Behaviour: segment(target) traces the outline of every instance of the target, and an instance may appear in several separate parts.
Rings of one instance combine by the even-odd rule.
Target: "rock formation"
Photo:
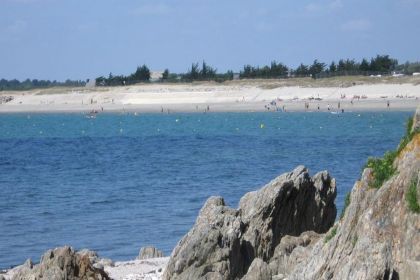
[[[14,275],[12,277],[13,280],[26,280],[49,279],[83,280],[101,280],[110,279],[103,269],[95,268],[90,260],[93,255],[88,251],[79,253],[74,251],[71,247],[65,246],[66,247],[57,248],[53,250],[48,250],[41,258],[39,265],[33,265],[31,261],[29,260],[23,265],[15,269]]]
[[[419,185],[416,179],[420,171],[420,134],[417,133],[396,158],[393,164],[396,169],[395,174],[378,189],[370,187],[373,176],[371,168],[365,169],[361,178],[353,187],[350,198],[351,203],[346,210],[344,217],[335,224],[334,229],[336,233],[327,243],[323,239],[317,243],[309,254],[305,262],[301,263],[288,275],[287,279],[419,279],[420,275],[420,215],[410,210],[406,198],[409,186],[414,182],[417,192],[417,201],[419,201]],[[414,120],[413,129],[420,127],[420,112],[418,109]]]
[[[349,204],[341,218],[334,223],[336,215],[334,200],[336,196],[335,180],[324,170],[311,178],[306,168],[302,166],[278,177],[258,191],[247,193],[240,201],[238,209],[227,207],[222,197],[210,197],[201,210],[192,229],[181,239],[173,251],[163,274],[163,279],[204,279],[208,280],[225,279],[259,280],[336,279],[419,279],[420,269],[420,162],[420,110],[416,110],[411,131],[403,140],[392,161],[383,163],[392,167],[392,171],[378,188],[372,187],[378,173],[384,169],[366,168],[350,193]],[[40,264],[35,265],[30,261],[8,273],[14,279],[110,279],[103,269],[105,264],[112,274],[125,279],[121,270],[128,265],[135,267],[136,273],[133,279],[158,279],[166,260],[154,259],[159,262],[159,271],[154,270],[138,273],[137,268],[142,260],[116,265],[114,270],[112,261],[98,258],[95,252],[84,250],[76,252],[68,246],[49,251],[42,256]],[[151,246],[140,251],[139,258],[160,256],[161,252]],[[146,269],[158,266],[154,263]]]
[[[136,258],[139,260],[154,258],[160,258],[164,257],[164,256],[163,252],[152,246],[145,246],[147,247],[143,247],[140,249],[139,256]]]
[[[327,172],[321,172],[311,178],[305,167],[300,166],[291,172],[281,175],[260,190],[248,193],[242,198],[239,204],[239,209],[228,208],[221,197],[210,197],[201,210],[194,226],[190,231],[178,244],[172,254],[164,275],[164,279],[238,279],[245,275],[245,279],[258,279],[256,275],[261,274],[261,279],[265,279],[267,275],[271,275],[268,264],[282,238],[287,235],[299,235],[303,232],[311,230],[320,233],[326,232],[334,222],[336,211],[334,201],[336,194],[335,180],[331,178]]]
[[[370,168],[364,169],[361,179],[354,185],[350,195],[350,203],[345,211],[344,216],[333,225],[336,214],[334,199],[336,195],[335,181],[325,172],[321,172],[310,178],[305,167],[298,167],[293,172],[282,175],[258,191],[248,193],[240,200],[239,209],[228,208],[221,197],[211,197],[201,210],[194,226],[178,244],[172,253],[163,279],[258,279],[262,280],[281,279],[419,279],[420,271],[420,208],[419,204],[420,150],[420,109],[413,119],[412,132],[402,141],[391,167],[395,170],[378,188],[374,188],[375,170]],[[414,187],[410,203],[408,198],[409,190]],[[417,205],[414,210],[408,203]]]

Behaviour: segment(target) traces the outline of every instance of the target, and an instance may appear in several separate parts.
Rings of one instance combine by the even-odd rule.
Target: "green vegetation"
[[[387,152],[386,152],[383,158],[369,158],[367,163],[367,167],[371,168],[373,172],[374,179],[371,186],[375,188],[380,188],[385,181],[395,174],[396,170],[393,166],[393,162],[397,155],[397,151],[389,151]]]
[[[351,193],[349,191],[346,195],[344,203],[344,206],[340,215],[340,218],[341,220],[344,216],[345,212],[347,208],[350,204],[351,200],[350,195],[351,197]]]
[[[409,75],[415,72],[420,72],[420,62],[407,62],[398,66],[398,61],[388,55],[379,55],[369,60],[364,58],[360,63],[353,59],[340,59],[337,63],[333,61],[328,65],[315,59],[312,64],[306,65],[302,63],[295,69],[289,67],[282,63],[272,61],[270,65],[260,66],[245,65],[242,70],[235,74],[230,70],[223,73],[218,73],[216,68],[209,66],[204,60],[200,68],[199,63],[192,63],[191,68],[184,73],[171,73],[167,68],[163,73],[160,82],[170,82],[175,83],[180,82],[211,81],[222,82],[235,79],[285,79],[303,77],[311,77],[315,79],[339,76],[350,76],[391,75],[393,71]],[[59,86],[70,86],[74,87],[81,86],[85,86],[88,81],[77,81],[67,80],[63,82],[44,80],[26,80],[21,82],[15,79],[11,80],[2,79],[0,82],[0,91],[5,90],[28,90],[36,88],[45,88]],[[151,75],[149,68],[146,65],[138,66],[135,72],[129,75],[114,75],[110,72],[108,76],[101,76],[95,79],[97,86],[115,86],[128,85],[143,82],[149,82]]]
[[[420,207],[417,196],[417,188],[419,180],[420,179],[416,176],[417,177],[413,178],[411,182],[407,192],[406,193],[406,202],[407,200],[409,210],[415,213],[420,213]]]
[[[396,151],[390,151],[386,152],[383,158],[369,158],[366,167],[372,168],[374,179],[371,186],[375,188],[380,188],[385,181],[395,174],[396,170],[393,166],[393,163],[395,159],[406,146],[413,138],[415,134],[420,132],[419,130],[412,131],[413,122],[413,118],[409,118],[407,122],[406,132],[399,145]]]
[[[0,82],[0,91],[7,90],[26,90],[43,88],[58,87],[76,87],[85,86],[86,82],[84,81],[77,81],[67,80],[64,82],[52,81],[48,80],[44,80],[32,79],[34,80],[27,79],[21,82],[15,79],[11,80],[1,79]]]
[[[324,243],[326,243],[330,241],[337,233],[337,231],[338,227],[336,226],[334,226],[328,233],[325,237],[324,239]]]
[[[111,72],[108,76],[108,78],[102,76],[97,78],[96,79],[96,85],[99,86],[117,86],[133,84],[141,82],[148,82],[151,74],[149,68],[145,65],[137,67],[137,68],[135,72],[127,76],[121,75],[114,76]]]
[[[412,131],[413,123],[413,119],[412,117],[408,119],[406,126],[406,133],[404,137],[402,139],[400,143],[397,152],[398,150],[398,155],[406,146],[413,138],[416,133],[419,133],[419,131],[417,130]]]
[[[243,69],[240,73],[240,77],[243,78],[286,78],[288,77],[289,69],[287,66],[281,63],[277,63],[276,61],[272,61],[270,66],[264,66],[260,68],[259,66],[255,67],[254,67],[250,65],[245,65]]]

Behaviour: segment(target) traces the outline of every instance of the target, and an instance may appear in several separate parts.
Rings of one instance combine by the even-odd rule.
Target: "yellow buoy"
[[[261,129],[265,127],[265,125],[264,124],[260,124],[260,127]]]

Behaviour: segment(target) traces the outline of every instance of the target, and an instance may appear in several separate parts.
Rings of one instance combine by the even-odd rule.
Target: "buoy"
[[[265,127],[265,125],[264,124],[260,124],[260,127],[261,129]]]

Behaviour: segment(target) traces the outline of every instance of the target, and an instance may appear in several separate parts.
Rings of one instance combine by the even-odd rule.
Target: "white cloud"
[[[169,13],[171,9],[169,6],[163,3],[155,3],[151,4],[146,4],[137,8],[137,9],[131,11],[130,13],[134,15],[164,15]]]
[[[371,29],[372,28],[372,24],[369,20],[365,19],[354,19],[356,20],[351,20],[342,24],[340,28],[344,31],[367,31]]]

